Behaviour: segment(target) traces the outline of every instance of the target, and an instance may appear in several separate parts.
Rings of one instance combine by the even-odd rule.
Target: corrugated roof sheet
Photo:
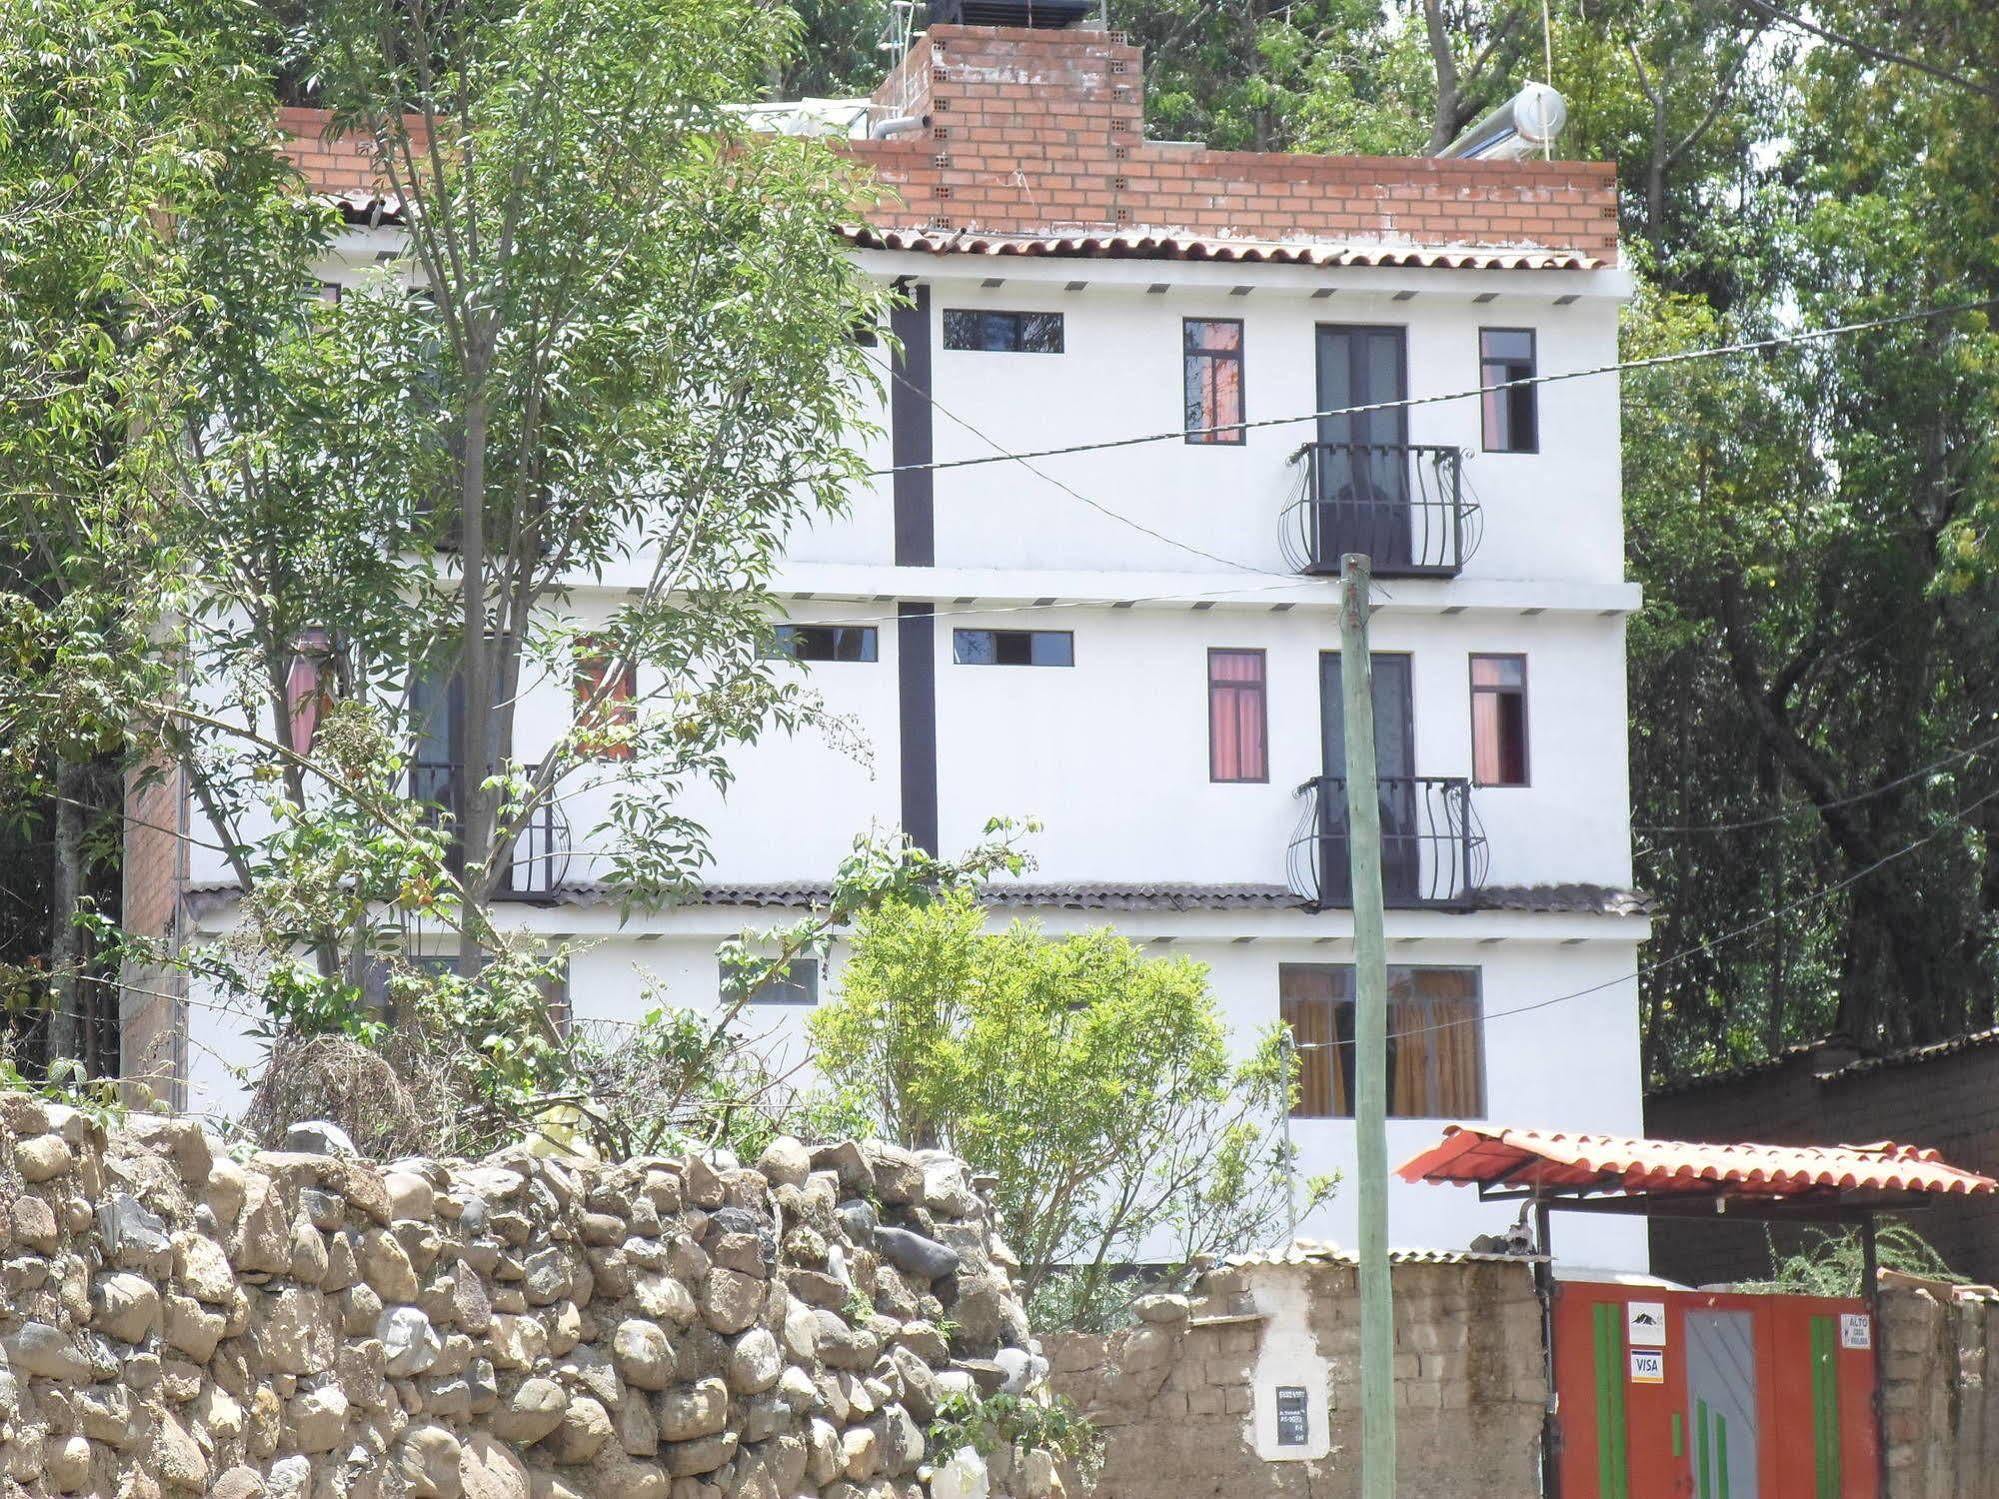
[[[1967,1033],[1940,1041],[1857,1059],[1824,1075],[1821,1081],[1832,1081],[1883,1069],[1917,1064],[1999,1044],[1999,1028]]]
[[[1622,915],[1647,915],[1654,909],[1654,898],[1646,892],[1613,886],[1581,883],[1529,885],[1488,885],[1467,891],[1465,898],[1473,909],[1555,913]]]
[[[1893,1143],[1800,1147],[1753,1144],[1713,1144],[1453,1125],[1440,1142],[1399,1168],[1403,1180],[1442,1183],[1579,1188],[1644,1196],[1713,1195],[1719,1190],[1768,1198],[1856,1191],[1962,1195],[1999,1192],[1999,1181],[1946,1164],[1938,1151]]]
[[[841,237],[861,248],[999,257],[1112,258],[1286,264],[1320,267],[1408,267],[1450,269],[1595,270],[1607,263],[1575,251],[1528,247],[1428,246],[1405,242],[1274,241],[1199,234],[1170,228],[1038,234],[984,234],[973,231],[904,230],[848,223],[837,228]]]
[[[1283,1248],[1249,1252],[1228,1257],[1221,1263],[1228,1267],[1244,1267],[1319,1264],[1358,1265],[1357,1254],[1332,1242],[1302,1238]],[[1390,1263],[1412,1264],[1513,1263],[1530,1265],[1546,1257],[1528,1254],[1517,1255],[1466,1250],[1389,1249]]]

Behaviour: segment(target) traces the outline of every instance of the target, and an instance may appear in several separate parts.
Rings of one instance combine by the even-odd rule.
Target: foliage
[[[612,1159],[723,1147],[752,1160],[782,1125],[794,1128],[791,1079],[772,1074],[735,1022],[748,991],[843,925],[889,901],[911,907],[995,870],[1025,868],[1011,823],[995,819],[986,840],[957,860],[942,860],[896,840],[862,837],[836,873],[829,906],[791,927],[737,945],[765,955],[737,959],[749,987],[719,1013],[655,1002],[635,1025],[603,1020],[562,1027],[548,1005],[573,957],[569,946],[544,947],[531,933],[497,931],[480,974],[469,979],[452,966],[385,951],[378,960],[379,992],[324,979],[294,957],[273,959],[267,934],[244,939],[244,963],[265,962],[262,973],[231,970],[221,949],[181,959],[217,986],[262,992],[274,1007],[262,1024],[270,1055],[253,1085],[245,1129],[268,1147],[278,1143],[290,1122],[321,1117],[342,1125],[363,1151],[386,1159],[419,1151],[476,1156],[523,1137],[545,1150],[591,1153]],[[128,940],[128,950],[138,962],[169,960]]]
[[[1005,1394],[985,1396],[955,1392],[944,1397],[928,1430],[930,1451],[950,1456],[967,1447],[986,1458],[1003,1449],[1017,1454],[1037,1449],[1048,1453],[1060,1464],[1073,1465],[1086,1484],[1092,1482],[1102,1463],[1105,1442],[1099,1430],[1063,1395],[1043,1401]]]
[[[1772,1266],[1771,1280],[1746,1285],[1744,1289],[1823,1297],[1853,1297],[1869,1294],[1864,1282],[1864,1248],[1859,1229],[1832,1231],[1811,1230],[1788,1252],[1782,1251],[1766,1229]],[[1878,1267],[1934,1281],[1962,1282],[1913,1226],[1890,1219],[1877,1227],[1876,1253]]]
[[[831,1083],[863,1108],[874,1131],[914,1146],[946,1146],[1001,1180],[995,1200],[1000,1231],[1021,1257],[1027,1296],[1065,1265],[1083,1278],[1076,1306],[1110,1295],[1110,1268],[1166,1241],[1179,1260],[1246,1247],[1284,1222],[1289,1194],[1300,1190],[1306,1211],[1331,1191],[1330,1182],[1295,1183],[1280,1125],[1296,1072],[1273,1032],[1259,1036],[1247,1057],[1233,1060],[1203,966],[1183,958],[1151,959],[1107,928],[1053,941],[1025,922],[988,935],[977,898],[962,889],[923,908],[887,902],[857,922],[838,996],[809,1021],[821,1067]]]

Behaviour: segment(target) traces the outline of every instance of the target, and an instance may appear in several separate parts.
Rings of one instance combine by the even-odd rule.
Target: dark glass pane
[[[980,315],[980,332],[977,347],[987,351],[1012,351],[1020,346],[1020,315],[1006,312],[987,312]]]
[[[1033,654],[1032,637],[1028,632],[1007,631],[996,633],[996,660],[998,664],[1019,665],[1033,664]]]
[[[746,1002],[753,1004],[811,1005],[817,1003],[819,966],[815,959],[791,960],[785,969],[751,991]],[[728,993],[725,975],[723,993]]]
[[[1063,353],[1064,341],[1063,315],[1059,313],[1018,313],[1017,347],[1023,351],[1053,353]]]
[[[943,315],[944,348],[958,350],[968,350],[980,348],[980,315],[976,312],[961,310],[946,310]]]
[[[959,629],[954,631],[954,661],[959,664],[995,664],[997,660],[995,631]]]
[[[783,625],[778,630],[781,653],[799,661],[826,661],[871,662],[877,659],[877,633],[874,627],[840,626]]]
[[[1481,353],[1483,358],[1490,360],[1521,361],[1531,363],[1534,357],[1534,334],[1527,330],[1500,330],[1488,329],[1481,332]]]

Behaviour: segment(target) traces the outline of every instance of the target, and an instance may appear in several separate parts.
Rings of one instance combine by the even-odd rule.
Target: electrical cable
[[[1635,971],[1574,991],[1524,1005],[1489,1012],[1480,1017],[1480,1023],[1535,1012],[1633,982],[1741,938],[1801,908],[1845,891],[1889,864],[1913,852],[1964,823],[1971,813],[1999,796],[1998,788],[1966,805],[1938,827],[1838,881],[1774,909],[1745,924],[1694,946],[1638,967]],[[1392,1040],[1455,1027],[1466,1022],[1450,1022],[1390,1033]],[[1312,1043],[1323,1048],[1340,1043]]]
[[[896,465],[868,471],[865,477],[880,478],[911,472],[931,472],[1127,448],[1200,436],[1231,433],[1466,400],[1519,388],[1681,364],[1793,346],[1910,323],[1999,307],[1999,297],[1934,307],[1815,330],[1600,365],[1577,370],[1535,375],[1450,393],[1407,397],[1280,417],[1257,419],[1202,428],[1183,427],[1172,430],[1012,453]]]
[[[1801,803],[1787,810],[1748,820],[1703,824],[1665,825],[1632,824],[1632,833],[1661,834],[1717,833],[1753,829],[1787,821],[1798,816],[1856,804],[1886,793],[1910,782],[1924,777],[1999,743],[1999,733],[1971,745],[1952,751],[1937,761],[1894,778],[1868,790],[1822,802]]]

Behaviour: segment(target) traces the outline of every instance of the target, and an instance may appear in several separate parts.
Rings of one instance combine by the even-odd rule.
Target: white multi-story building
[[[715,856],[701,900],[627,919],[599,892],[588,849],[544,841],[509,919],[578,944],[569,991],[578,1018],[637,1018],[649,979],[672,1000],[714,1002],[718,944],[814,898],[859,831],[894,826],[946,853],[966,848],[996,813],[1039,818],[1032,876],[991,889],[995,920],[1027,915],[1055,934],[1110,922],[1137,942],[1202,961],[1239,1039],[1284,1018],[1310,1046],[1293,1133],[1312,1172],[1350,1164],[1352,920],[1346,905],[1336,580],[1340,553],[1369,552],[1379,584],[1372,626],[1391,971],[1391,1156],[1411,1156],[1453,1118],[1634,1135],[1641,1125],[1636,959],[1648,922],[1630,887],[1624,631],[1640,593],[1623,578],[1616,377],[1575,378],[1485,398],[1455,394],[1499,381],[1611,365],[1628,277],[1616,267],[1614,183],[1607,167],[1558,163],[1348,159],[1220,153],[1142,138],[1138,53],[1113,32],[937,27],[918,41],[842,146],[873,166],[900,201],[846,232],[848,254],[908,295],[892,321],[902,352],[870,466],[883,474],[843,515],[800,530],[776,585],[812,686],[862,730],[867,756],[809,735],[741,751],[734,788],[687,809],[711,830]],[[1456,1248],[1510,1220],[1464,1193],[1396,1185],[1390,1233],[1396,1243]],[[193,1006],[183,1055],[189,1104],[228,1108],[249,1046],[230,1019]],[[838,985],[839,947],[753,1008],[753,1026],[795,1046],[798,1016]],[[1564,1254],[1582,1264],[1643,1268],[1643,1225],[1590,1217],[1565,1232]],[[176,877],[184,931],[226,924],[230,903],[197,850]],[[570,683],[534,686],[519,717],[523,759],[569,722]],[[372,262],[392,229],[355,225],[321,276],[336,280]],[[1301,1229],[1352,1242],[1351,1189]],[[631,580],[605,575],[579,590],[573,608],[607,613]],[[1406,400],[1369,415],[1313,419],[1316,411]],[[1074,447],[1064,455],[956,466],[959,461]],[[596,821],[587,792],[566,813],[573,829]]]

